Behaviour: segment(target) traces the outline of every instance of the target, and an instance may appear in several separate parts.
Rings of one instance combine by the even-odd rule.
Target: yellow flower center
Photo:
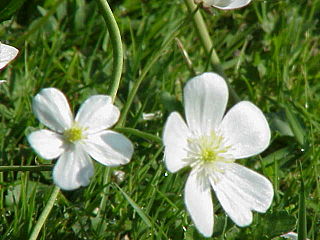
[[[223,137],[216,134],[213,130],[209,135],[205,135],[195,138],[188,138],[188,156],[186,160],[190,161],[191,165],[198,165],[198,164],[202,165],[208,163],[214,163],[219,161],[222,162],[232,162],[235,160],[231,156],[227,154],[230,147],[225,145]]]
[[[214,150],[210,149],[203,149],[201,153],[200,152],[202,160],[205,162],[212,162],[216,160],[217,156],[216,152]]]
[[[64,131],[63,135],[67,141],[73,143],[80,140],[84,139],[86,137],[83,134],[83,128],[80,127],[75,124],[75,125],[71,127],[71,128]]]
[[[224,173],[225,169],[225,164],[232,163],[235,161],[233,155],[229,153],[231,146],[227,145],[223,137],[214,131],[213,131],[208,135],[203,135],[199,137],[189,138],[188,141],[188,145],[186,149],[187,153],[187,157],[184,159],[193,170],[197,172],[197,175],[200,181],[208,181],[202,179],[209,179],[213,182],[218,182],[220,178],[220,174]]]

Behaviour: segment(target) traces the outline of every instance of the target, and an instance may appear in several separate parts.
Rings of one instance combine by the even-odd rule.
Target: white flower
[[[298,240],[298,234],[294,232],[289,232],[287,233],[280,236],[280,237],[293,240]],[[309,238],[308,238],[304,240],[309,240]]]
[[[11,46],[4,44],[3,45],[0,41],[0,69],[4,68],[6,65],[16,57],[19,51],[15,48]]]
[[[90,178],[94,172],[92,161],[90,157],[107,166],[116,166],[126,164],[130,161],[133,151],[133,144],[123,135],[107,129],[114,125],[118,120],[120,113],[117,107],[112,104],[111,97],[104,95],[96,95],[89,98],[82,104],[75,118],[73,118],[68,102],[63,93],[54,88],[47,88],[40,91],[33,100],[32,106],[34,113],[41,123],[45,125],[52,130],[41,130],[31,133],[28,137],[28,141],[34,149],[42,158],[50,160],[51,159],[59,158],[53,170],[53,178],[55,183],[61,188],[67,190],[72,190],[89,184]]]
[[[168,170],[173,173],[188,165],[192,168],[186,183],[184,198],[187,209],[197,229],[205,236],[210,237],[213,231],[213,205],[211,195],[211,187],[212,187],[221,205],[230,218],[239,226],[248,226],[252,221],[252,210],[259,212],[265,212],[271,204],[273,196],[273,187],[269,180],[257,173],[236,163],[235,160],[252,156],[261,152],[268,146],[270,139],[270,130],[267,122],[262,112],[253,104],[247,101],[243,101],[232,107],[223,118],[228,98],[228,88],[223,78],[213,73],[205,73],[194,78],[187,83],[184,89],[184,100],[187,125],[178,112],[171,113],[165,125],[163,139],[165,147],[165,163]]]
[[[250,0],[203,0],[203,3],[204,7],[213,7],[224,10],[228,10],[235,9],[243,7],[247,5],[252,1]]]

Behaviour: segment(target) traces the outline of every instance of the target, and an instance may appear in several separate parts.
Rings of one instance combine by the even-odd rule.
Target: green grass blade
[[[303,178],[302,173],[302,169],[301,172],[301,184],[299,200],[299,207],[298,226],[298,240],[305,240],[307,237],[307,229],[306,214],[305,195],[305,190]]]
[[[296,138],[300,145],[304,145],[305,141],[305,135],[304,131],[295,114],[291,111],[290,107],[287,107],[285,110],[286,116],[289,122],[289,124],[293,133],[294,133],[295,138]]]
[[[148,227],[152,227],[153,225],[149,218],[144,212],[130,196],[125,192],[122,189],[118,184],[114,183],[113,182],[114,187],[115,185],[116,187],[127,200],[131,206],[135,209],[138,214],[142,219]]]

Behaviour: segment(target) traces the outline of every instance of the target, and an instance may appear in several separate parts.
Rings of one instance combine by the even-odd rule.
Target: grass
[[[203,239],[195,228],[184,206],[183,191],[188,169],[172,174],[167,171],[163,163],[163,148],[160,140],[165,120],[171,111],[182,111],[182,87],[194,74],[212,70],[210,60],[201,44],[183,1],[149,1],[128,0],[110,2],[118,23],[123,40],[125,59],[122,79],[115,104],[123,110],[131,93],[133,102],[118,128],[135,144],[135,152],[131,163],[122,167],[110,169],[96,163],[94,176],[89,186],[72,192],[61,191],[37,239]],[[266,115],[272,130],[272,141],[268,149],[259,156],[238,161],[244,165],[262,173],[272,181],[275,189],[273,204],[266,214],[254,214],[253,224],[245,228],[239,228],[226,217],[218,202],[214,199],[216,219],[214,239],[271,239],[289,231],[302,232],[310,239],[320,239],[320,186],[319,182],[320,132],[320,75],[319,71],[320,55],[320,32],[319,23],[320,1],[270,0],[266,1],[254,1],[248,7],[234,11],[220,11],[213,9],[211,14],[201,10],[213,41],[214,46],[232,86],[242,100],[250,100],[260,107]],[[10,20],[0,24],[0,40],[20,48],[20,55],[8,68],[0,73],[0,78],[9,82],[0,86],[0,166],[21,165],[29,166],[52,164],[36,156],[26,141],[26,136],[32,131],[41,127],[33,115],[31,108],[32,97],[45,87],[57,87],[65,93],[75,111],[88,96],[95,94],[105,94],[111,85],[112,65],[112,46],[103,20],[94,1],[44,1],[33,1]],[[8,171],[0,172],[0,239],[28,239],[34,226],[49,198],[53,187],[51,171]],[[179,39],[182,47],[188,54],[192,63],[189,67],[174,37]],[[142,113],[157,113],[153,120],[144,120]],[[136,93],[132,93],[135,81],[142,81]],[[123,180],[118,177],[119,173],[124,173]],[[110,180],[105,184],[104,175]],[[105,202],[100,203],[103,195]]]

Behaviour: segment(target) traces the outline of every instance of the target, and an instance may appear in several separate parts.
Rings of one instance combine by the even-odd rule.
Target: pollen
[[[84,139],[86,137],[83,134],[83,128],[80,127],[76,125],[75,125],[69,129],[65,130],[63,134],[63,135],[67,141],[73,143],[80,140]]]
[[[223,137],[217,134],[217,133],[213,131],[208,135],[204,135],[196,138],[192,138],[188,139],[188,156],[186,160],[189,161],[193,165],[213,164],[219,162],[232,162],[235,160],[227,153],[230,147],[225,144]]]

